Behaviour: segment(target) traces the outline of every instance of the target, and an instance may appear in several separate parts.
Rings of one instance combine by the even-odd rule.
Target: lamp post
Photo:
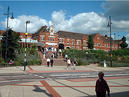
[[[111,16],[109,16],[109,19],[107,27],[109,27],[110,29],[110,65],[112,68],[112,43],[111,32],[111,23],[112,25],[111,20]]]
[[[27,57],[26,48],[27,48],[26,39],[28,34],[27,31],[27,24],[31,23],[29,22],[31,21],[26,21],[26,27],[25,40],[25,50],[24,63],[24,72],[26,69],[27,64],[27,60],[26,55]]]
[[[9,15],[12,14],[11,19],[14,19],[13,14],[14,13],[10,13],[10,7],[8,5],[8,8],[7,13],[3,14],[7,16],[7,25],[6,38],[6,46],[5,57],[5,61],[7,61],[7,56],[8,50],[7,52],[8,44],[8,35],[9,23]]]

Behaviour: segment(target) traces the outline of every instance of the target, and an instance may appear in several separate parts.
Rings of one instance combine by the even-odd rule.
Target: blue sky
[[[69,1],[64,1],[60,2],[52,1],[54,2],[47,1],[41,2],[43,1],[37,1],[39,2],[33,1],[22,1],[18,2],[20,1],[6,2],[8,1],[4,2],[1,1],[0,3],[0,7],[1,6],[3,7],[0,13],[1,14],[6,12],[8,6],[12,7],[11,8],[11,11],[13,11],[15,15],[15,17],[22,15],[35,15],[45,19],[49,20],[51,19],[51,15],[53,11],[56,11],[63,10],[67,12],[67,18],[70,18],[68,17],[73,16],[79,13],[85,12],[89,12],[93,11],[99,13],[103,13],[104,11],[103,7],[102,9],[102,3],[105,1],[86,1],[88,2],[82,1],[75,1],[77,2]],[[3,18],[5,17],[3,16],[2,16]]]
[[[112,34],[113,38],[115,32],[115,38],[117,39],[119,35],[121,39],[122,36],[126,36],[129,43],[129,15],[128,11],[129,7],[129,1],[122,1],[98,0],[89,0],[85,0],[81,1],[77,0],[66,1],[57,1],[53,0],[43,1],[37,1],[31,0],[26,1],[8,0],[3,0],[5,1],[0,0],[0,29],[2,30],[6,29],[6,18],[3,14],[7,12],[7,9],[9,5],[10,7],[10,12],[13,12],[14,14],[15,19],[9,21],[9,26],[16,31],[25,32],[25,22],[29,19],[31,23],[28,26],[28,31],[29,33],[33,33],[37,31],[41,26],[46,25],[51,26],[49,25],[54,25],[55,29],[55,31],[63,30],[68,31],[83,33],[96,33],[98,32],[104,35],[107,34],[109,35],[109,28],[107,28],[108,18],[108,16],[112,16]]]

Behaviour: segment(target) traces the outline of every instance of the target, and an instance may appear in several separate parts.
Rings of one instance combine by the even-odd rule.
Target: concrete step
[[[66,63],[63,58],[63,60],[58,59],[54,59],[54,61],[53,65],[58,66],[65,66],[66,64]],[[47,65],[47,63],[46,59],[42,59],[42,65]]]
[[[54,61],[53,65],[58,66],[66,66],[66,63],[64,58],[62,57],[64,56],[58,56],[58,58],[55,58],[53,59]],[[42,52],[38,51],[39,56],[40,54],[40,58],[42,62],[41,66],[42,65],[47,65],[47,63],[46,58],[43,58],[43,56]]]

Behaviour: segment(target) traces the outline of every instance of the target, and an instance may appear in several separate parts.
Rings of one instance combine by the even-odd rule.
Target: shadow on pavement
[[[36,85],[34,85],[34,89],[35,88],[33,91],[37,92],[41,92],[46,94],[48,97],[52,97],[53,96],[49,94],[46,92],[47,91],[40,88]]]
[[[63,83],[57,81],[53,79],[54,81],[58,83],[68,87],[74,90],[86,95],[89,95],[86,97],[90,97],[90,95],[88,93],[81,91],[80,90],[67,85]],[[92,96],[91,95],[91,97],[92,97]]]
[[[125,91],[125,92],[111,93],[110,96],[111,97],[129,97],[129,91]],[[81,91],[80,90],[69,86],[63,83],[59,82],[55,80],[54,81],[61,84],[65,86],[67,86],[72,89],[77,91],[86,95],[87,96],[78,96],[81,97],[96,97],[96,95],[91,95],[85,92]],[[106,95],[106,97],[107,97],[107,96]]]
[[[110,94],[110,97],[129,97],[129,91],[125,91],[125,92],[113,93]],[[79,96],[82,97],[97,97],[94,95],[92,96]],[[106,97],[108,97],[107,95]]]

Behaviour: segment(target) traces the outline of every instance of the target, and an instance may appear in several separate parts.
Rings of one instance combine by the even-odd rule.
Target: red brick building
[[[38,40],[38,44],[43,44],[44,48],[43,50],[49,51],[48,50],[55,52],[57,51],[58,45],[58,34],[54,32],[54,30],[53,26],[52,26],[48,28],[47,26],[44,26],[40,28],[37,32],[33,34],[33,38]]]
[[[109,51],[110,51],[110,37],[106,36],[108,35],[102,36],[98,33],[94,34],[91,34],[92,38],[93,36],[94,49],[98,50]],[[120,49],[120,45],[121,41],[119,40],[115,40],[111,39],[112,43],[112,50],[115,50]]]
[[[64,48],[66,49],[67,48],[71,48],[81,50],[85,50],[89,48],[87,46],[88,38],[89,35],[85,34],[71,32],[63,31],[59,31],[57,32],[58,34],[59,40],[59,44],[64,44]],[[102,36],[98,33],[94,33],[96,34],[89,34],[91,35],[93,40],[94,46],[93,46],[95,50],[97,50],[110,51],[110,38],[106,36]],[[112,50],[120,49],[120,45],[121,41],[119,40],[112,40],[111,38],[112,42]]]
[[[87,47],[88,37],[90,35],[86,34],[79,33],[64,31],[59,31],[55,33],[54,28],[53,26],[47,27],[48,26],[45,26],[41,27],[38,31],[33,34],[28,34],[27,38],[26,38],[25,33],[17,32],[20,33],[21,40],[22,40],[20,44],[22,48],[25,43],[25,38],[26,40],[27,46],[28,47],[32,45],[32,44],[36,44],[41,51],[41,49],[43,50],[56,52],[58,48],[59,49],[63,49],[61,48],[65,49],[70,48],[81,50],[85,50],[89,48]],[[110,51],[110,38],[106,36],[108,35],[102,36],[98,33],[94,33],[96,34],[89,34],[91,35],[93,39],[94,47],[95,50],[99,50]],[[120,45],[121,41],[119,40],[115,40],[111,39],[112,41],[112,50],[120,49]],[[2,33],[5,31],[0,31],[0,35],[2,35]],[[2,40],[2,36],[1,37]]]
[[[57,32],[59,40],[59,45],[62,44],[64,45],[64,49],[69,48],[77,49],[80,50],[87,49],[87,42],[88,36],[85,34],[78,33],[72,32],[63,31],[59,31]]]

